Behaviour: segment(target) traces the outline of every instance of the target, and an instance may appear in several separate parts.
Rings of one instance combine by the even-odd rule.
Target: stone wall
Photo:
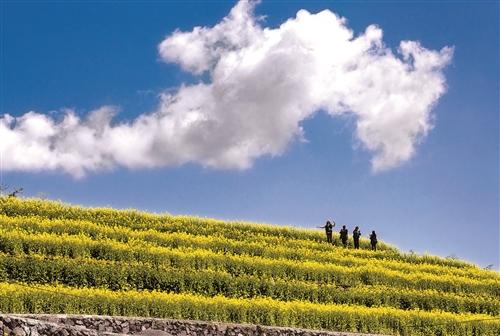
[[[45,335],[67,336],[124,335],[179,336],[356,336],[369,336],[369,334],[359,334],[340,332],[330,332],[288,328],[270,327],[246,324],[235,324],[180,320],[145,318],[98,316],[82,315],[32,315],[0,314],[0,335],[32,336]]]

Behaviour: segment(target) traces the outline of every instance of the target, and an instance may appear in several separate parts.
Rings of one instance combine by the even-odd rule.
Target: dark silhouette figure
[[[326,237],[327,237],[327,241],[328,243],[332,243],[333,242],[332,238],[333,228],[335,225],[335,221],[333,225],[330,221],[327,221],[325,225],[326,226],[320,227],[325,229]]]
[[[23,192],[23,188],[19,188],[17,189],[16,189],[12,192],[8,194],[8,197],[17,197],[17,195]]]
[[[348,231],[345,226],[344,224],[342,228],[340,231],[340,238],[344,247],[347,247],[348,235]]]
[[[377,239],[377,236],[375,232],[376,231],[372,231],[372,233],[370,235],[371,249],[375,251],[376,251],[377,241],[378,243]]]
[[[361,231],[360,231],[358,226],[356,226],[353,232],[353,237],[354,247],[355,249],[359,249],[359,242],[361,234]]]

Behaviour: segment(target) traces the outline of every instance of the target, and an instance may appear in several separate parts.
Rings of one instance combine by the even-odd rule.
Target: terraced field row
[[[342,287],[334,285],[243,274],[236,276],[226,272],[207,269],[194,272],[182,268],[162,267],[136,262],[113,262],[83,258],[74,259],[57,257],[53,258],[37,255],[29,255],[13,256],[0,254],[0,281],[21,281],[28,284],[62,284],[74,287],[95,287],[116,290],[141,289],[165,291],[171,293],[202,293],[208,296],[222,295],[233,298],[244,298],[265,297],[285,301],[299,300],[320,303],[349,304],[363,305],[368,307],[377,306],[388,306],[406,310],[411,309],[418,309],[430,311],[435,309],[457,313],[469,312],[496,315],[500,314],[500,303],[497,297],[484,295],[443,293],[435,290],[418,290],[401,288],[394,292],[392,285],[361,285],[354,287]]]
[[[426,336],[432,335],[495,336],[500,332],[500,320],[491,320],[488,315],[474,314],[455,314],[444,312],[427,312],[415,310],[403,310],[387,307],[367,307],[355,305],[329,305],[299,301],[284,302],[267,298],[236,299],[219,296],[213,297],[191,294],[177,294],[143,291],[111,291],[106,289],[74,288],[58,286],[37,286],[31,287],[15,284],[0,283],[0,310],[13,312],[54,313],[62,312],[106,315],[137,316],[150,316],[171,318],[256,323],[266,325],[283,325],[295,327],[363,332]]]
[[[22,200],[14,198],[2,198],[0,202],[0,213],[10,217],[25,216],[40,216],[50,220],[58,219],[81,220],[107,226],[127,227],[136,230],[154,230],[160,232],[182,232],[194,235],[209,236],[220,236],[235,240],[266,242],[276,245],[283,245],[299,240],[302,247],[310,249],[317,248],[318,251],[328,251],[333,247],[324,243],[324,235],[320,232],[311,230],[260,224],[256,224],[237,222],[225,222],[216,220],[184,216],[156,215],[129,210],[121,210],[92,208],[92,209],[69,206],[56,202],[33,199],[29,200]],[[393,252],[383,255],[373,254],[373,257],[403,260],[413,263],[421,263],[452,266],[467,269],[474,269],[474,266],[459,260],[445,259],[432,256],[422,256],[411,254],[402,254],[393,247],[380,242],[378,249]],[[368,244],[367,240],[362,240],[361,248],[368,249]],[[369,251],[355,251],[360,254]],[[267,238],[271,238],[268,242]]]
[[[323,251],[319,253],[311,249],[287,244],[279,245],[230,239],[218,236],[203,236],[177,232],[168,233],[158,232],[154,230],[135,230],[125,227],[112,227],[95,224],[87,221],[61,220],[47,220],[40,217],[17,217],[13,218],[0,215],[1,226],[4,230],[15,231],[20,231],[32,234],[44,233],[74,235],[84,235],[93,239],[109,239],[124,243],[139,241],[152,245],[173,248],[184,248],[207,249],[214,252],[220,252],[238,255],[248,255],[284,259],[306,261],[316,261],[325,264],[359,267],[378,267],[382,266],[388,269],[411,273],[415,272],[464,277],[471,277],[477,279],[498,279],[498,275],[493,272],[486,272],[475,269],[466,270],[454,267],[449,267],[430,264],[417,264],[404,261],[391,259],[371,258],[376,252],[369,251],[346,253],[344,248],[334,248],[327,252]]]
[[[383,267],[357,268],[308,261],[300,262],[284,259],[274,259],[244,255],[234,255],[214,252],[202,249],[172,249],[164,247],[151,246],[138,241],[123,243],[107,239],[94,240],[86,236],[81,235],[60,235],[44,233],[38,234],[31,234],[18,231],[6,231],[0,230],[0,252],[11,254],[33,253],[51,256],[83,257],[107,260],[122,261],[135,261],[157,265],[195,270],[210,269],[229,272],[234,275],[249,274],[293,280],[300,280],[334,284],[345,286],[354,286],[364,284],[384,284],[396,287],[423,289],[434,289],[459,293],[464,292],[491,295],[500,295],[500,283],[499,279],[478,280],[464,277],[435,275],[424,273],[406,273],[387,269]]]

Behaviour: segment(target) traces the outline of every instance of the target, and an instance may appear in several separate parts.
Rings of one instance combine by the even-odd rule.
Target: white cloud
[[[344,114],[352,115],[356,121],[355,139],[366,149],[373,153],[372,166],[375,172],[399,166],[413,156],[418,144],[432,128],[432,108],[446,88],[442,69],[452,58],[452,48],[445,47],[439,51],[425,49],[416,41],[402,41],[396,54],[383,44],[381,28],[373,25],[357,36],[347,27],[346,20],[328,10],[313,14],[303,10],[276,28],[264,28],[253,14],[254,2],[240,1],[222,21],[213,27],[196,27],[190,32],[175,31],[159,44],[158,51],[163,61],[177,63],[185,70],[197,75],[208,74],[209,82],[182,86],[174,93],[162,93],[156,112],[141,115],[132,122],[112,123],[116,108],[104,105],[81,120],[73,111],[67,110],[63,119],[58,121],[44,114],[30,112],[16,118],[6,115],[0,118],[0,149],[3,154],[3,167],[7,170],[37,171],[42,170],[63,170],[79,178],[89,172],[121,166],[132,168],[171,166],[193,162],[216,168],[241,169],[250,167],[256,158],[264,155],[279,156],[293,140],[304,137],[300,122],[322,110],[333,116]]]

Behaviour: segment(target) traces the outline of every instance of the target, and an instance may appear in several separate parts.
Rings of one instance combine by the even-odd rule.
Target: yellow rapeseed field
[[[392,246],[381,243],[379,252],[369,251],[369,241],[362,240],[360,250],[339,247],[337,235],[333,245],[325,243],[321,231],[241,222],[226,222],[196,217],[149,214],[131,210],[91,209],[36,199],[0,198],[0,311],[22,313],[74,313],[145,316],[239,322],[333,330],[381,333],[397,335],[500,335],[500,274],[462,261],[431,256],[402,253]]]

